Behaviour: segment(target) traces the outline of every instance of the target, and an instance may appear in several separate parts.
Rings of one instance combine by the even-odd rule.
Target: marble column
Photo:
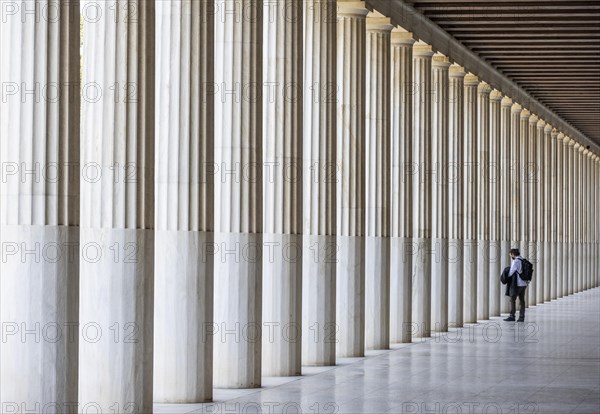
[[[303,162],[303,215],[302,310],[302,365],[335,365],[336,331],[336,260],[337,255],[336,236],[336,126],[337,78],[336,63],[337,11],[336,0],[304,0],[304,85],[306,91],[304,95]]]
[[[525,155],[521,147],[521,117],[522,107],[518,103],[514,103],[511,108],[510,146],[511,166],[510,201],[510,212],[511,248],[517,248],[522,249],[522,205],[521,201],[522,197],[521,193],[522,181],[522,163]]]
[[[489,192],[490,214],[490,228],[488,256],[489,264],[488,272],[489,294],[489,316],[500,316],[500,303],[503,293],[499,281],[499,276],[503,269],[502,263],[507,263],[506,256],[502,256],[502,240],[501,236],[502,222],[502,172],[501,168],[502,162],[502,143],[501,102],[503,96],[501,92],[497,90],[493,90],[490,95],[489,163],[487,169],[487,175],[490,187]]]
[[[154,401],[166,403],[196,403],[212,400],[212,367],[213,339],[212,335],[213,309],[213,255],[207,255],[207,246],[213,247],[214,213],[211,207],[214,200],[214,183],[206,167],[213,164],[214,133],[212,119],[214,105],[207,85],[213,85],[214,29],[213,19],[209,19],[210,2],[196,2],[189,0],[177,0],[172,2],[157,2],[156,53],[156,192],[155,286],[154,363]]]
[[[491,88],[486,82],[481,82],[478,87],[477,94],[477,164],[477,188],[476,192],[477,204],[477,265],[476,269],[477,320],[489,320],[489,274],[490,262],[489,258],[490,238],[490,212],[491,208],[489,196],[490,190],[490,101]]]
[[[365,155],[366,161],[365,170],[366,176],[365,191],[366,195],[365,284],[365,345],[367,349],[389,349],[390,339],[390,254],[391,160],[390,88],[391,52],[391,31],[393,27],[389,19],[375,12],[368,15],[366,25],[367,34],[366,51],[366,138]]]
[[[478,119],[477,115],[478,99],[477,89],[480,82],[474,74],[468,74],[464,81],[464,145],[463,174],[464,196],[463,200],[464,208],[464,247],[463,251],[464,299],[464,323],[477,323],[477,280],[477,260],[478,248],[477,244],[478,216],[478,175],[479,171],[478,164]]]
[[[463,315],[464,283],[463,274],[464,226],[464,79],[466,75],[463,67],[453,64],[449,69],[449,99],[448,122],[449,136],[448,155],[449,159],[448,168],[448,234],[449,238],[448,249],[448,327],[463,327]]]
[[[547,164],[546,182],[548,191],[547,196],[547,206],[546,213],[547,227],[546,236],[549,243],[550,267],[548,272],[549,282],[547,286],[547,296],[546,300],[553,300],[557,299],[559,270],[557,270],[562,264],[558,248],[558,228],[561,222],[559,201],[560,195],[557,189],[559,165],[557,151],[557,139],[558,131],[550,125],[548,123],[545,128],[546,139],[548,139],[548,130],[550,135],[549,146],[549,160]]]
[[[570,153],[570,169],[569,192],[570,204],[569,213],[570,229],[569,266],[569,273],[570,277],[569,284],[569,293],[572,294],[579,292],[577,266],[578,266],[577,247],[577,237],[578,233],[577,224],[578,202],[578,190],[577,186],[579,185],[578,162],[578,152],[580,145],[575,141],[573,141],[573,145],[569,147]]]
[[[546,167],[544,156],[545,147],[544,134],[545,121],[539,119],[536,124],[535,145],[535,161],[537,173],[535,177],[533,190],[538,201],[534,204],[537,226],[532,228],[536,239],[538,266],[536,271],[535,284],[534,283],[536,304],[544,303],[544,292],[547,281],[547,268],[546,257],[548,253],[545,248],[545,231],[546,223],[544,214],[546,200],[544,188]]]
[[[567,186],[565,197],[567,200],[568,208],[566,212],[567,226],[567,285],[567,290],[566,294],[570,295],[576,292],[575,287],[576,289],[574,278],[574,268],[575,252],[573,247],[574,245],[574,210],[575,206],[574,201],[575,169],[575,164],[574,151],[575,141],[568,137],[564,137],[568,139],[566,156],[568,161],[568,165],[566,169],[568,175]]]
[[[596,213],[600,207],[600,191],[598,187],[600,187],[600,156],[594,154],[592,161],[592,186],[593,190],[592,195],[592,209],[591,207],[593,221],[592,230],[592,254],[593,258],[592,263],[592,287],[597,287],[600,283],[600,221]]]
[[[263,160],[265,170],[263,176],[263,288],[262,375],[267,376],[290,376],[301,375],[302,315],[302,210],[303,94],[303,4],[294,0],[264,1],[263,44],[263,79],[265,87],[263,94]]]
[[[514,102],[506,96],[501,99],[501,109],[500,118],[501,128],[500,132],[501,170],[501,221],[502,225],[501,230],[501,251],[500,258],[502,271],[510,262],[509,252],[512,246],[512,222],[514,215],[511,210],[513,201],[512,198],[513,185],[514,163],[512,157],[515,156],[511,139],[511,109]],[[501,313],[506,313],[510,311],[508,297],[505,296],[505,290],[503,286],[500,290],[500,305]]]
[[[77,408],[78,357],[79,249],[80,146],[79,41],[79,2],[37,1],[26,6],[32,12],[28,15],[21,11],[14,14],[2,13],[3,20],[0,26],[0,78],[2,82],[2,100],[0,104],[0,161],[2,166],[0,236],[3,255],[0,265],[0,318],[3,338],[0,344],[0,402],[3,412],[41,412],[52,413],[75,412]],[[48,7],[53,7],[60,15],[54,19],[35,19]]]
[[[214,320],[215,324],[213,378],[215,388],[256,388],[261,386],[262,312],[262,255],[269,252],[263,244],[263,92],[263,2],[259,0],[216,0],[215,5],[215,83],[219,89],[214,97],[215,113],[214,127],[220,138],[215,140],[215,201]]]
[[[557,135],[558,158],[558,162],[561,166],[558,177],[560,185],[558,189],[560,192],[561,212],[560,216],[562,221],[559,231],[560,252],[558,253],[561,258],[562,268],[556,268],[559,272],[561,280],[558,284],[562,287],[559,291],[558,297],[563,297],[568,295],[568,264],[569,259],[568,254],[568,232],[569,224],[568,215],[569,207],[568,185],[569,173],[568,162],[569,158],[568,145],[569,138],[561,132]]]
[[[584,148],[581,143],[576,143],[574,148],[575,170],[575,174],[573,186],[574,194],[574,259],[574,280],[575,284],[574,289],[574,293],[579,292],[583,290],[583,277],[582,254],[582,248],[581,244],[582,236],[582,228],[581,228],[583,213],[582,193],[583,181],[583,172],[582,161]]]
[[[600,285],[600,221],[596,213],[600,207],[600,156],[594,153],[592,169],[592,186],[593,190],[592,201],[593,222],[592,231],[593,231],[592,238],[593,259],[592,264],[592,286],[596,287]]]
[[[531,115],[529,119],[528,138],[527,142],[528,150],[527,149],[528,158],[526,166],[527,210],[528,228],[527,226],[528,238],[528,245],[526,257],[533,263],[535,271],[534,277],[528,287],[528,306],[534,306],[537,304],[537,287],[542,281],[543,275],[540,246],[538,239],[538,213],[539,199],[537,189],[537,185],[540,175],[540,166],[537,159],[538,146],[537,139],[537,125],[539,118],[535,115]]]
[[[587,158],[587,173],[586,177],[587,188],[586,192],[587,198],[586,202],[587,214],[587,222],[585,227],[586,231],[586,249],[587,255],[586,260],[587,272],[587,288],[589,289],[595,287],[592,280],[593,268],[593,262],[594,254],[593,249],[594,221],[595,211],[593,207],[594,199],[594,185],[595,183],[593,173],[593,161],[594,155],[592,151],[588,149]]]
[[[585,227],[586,231],[586,250],[587,254],[586,261],[587,270],[586,274],[587,278],[587,288],[589,289],[594,287],[592,280],[592,262],[594,256],[592,246],[592,240],[594,225],[594,219],[595,211],[593,208],[594,181],[592,171],[594,154],[588,149],[587,158],[587,173],[586,177],[587,187],[586,193],[587,197],[586,203],[587,213],[587,222]]]
[[[449,182],[448,178],[449,114],[449,68],[451,64],[447,57],[438,53],[433,57],[432,66],[432,116],[432,166],[434,181],[432,187],[432,225],[431,272],[432,276],[431,297],[431,306],[432,310],[431,329],[440,332],[448,331],[448,220],[449,205],[448,196]]]
[[[413,195],[412,177],[414,165],[413,160],[413,104],[412,100],[413,86],[413,55],[412,48],[415,41],[411,33],[398,28],[391,32],[391,127],[392,181],[391,211],[390,298],[390,343],[410,343],[412,335],[412,311],[413,221],[412,203]]]
[[[365,337],[365,163],[365,118],[366,16],[368,12],[364,2],[338,0],[337,55],[338,101],[337,110],[337,161],[340,171],[337,183],[337,261],[336,314],[338,329],[337,356],[342,357],[359,357],[364,355]]]
[[[519,163],[521,182],[519,196],[520,209],[519,210],[521,224],[518,229],[520,250],[522,256],[529,259],[537,268],[536,258],[531,256],[536,253],[531,251],[530,224],[530,191],[530,146],[529,123],[531,115],[529,110],[523,108],[520,115],[519,130],[519,142],[517,148],[520,153],[520,165]],[[526,291],[526,307],[532,306],[531,297],[531,284]]]
[[[413,187],[415,191],[413,201],[414,229],[413,233],[416,252],[413,263],[413,298],[412,305],[413,331],[415,337],[429,337],[431,329],[431,268],[432,264],[431,253],[432,195],[433,179],[431,175],[432,165],[432,129],[431,118],[432,62],[433,52],[431,46],[418,41],[413,47],[413,74],[414,78],[413,111],[413,153],[415,165],[417,170],[413,177]]]
[[[552,126],[544,122],[541,132],[541,138],[543,149],[540,157],[543,173],[541,184],[543,187],[543,193],[540,197],[543,201],[542,218],[539,219],[543,224],[544,228],[541,233],[543,238],[544,262],[545,275],[544,276],[544,285],[541,302],[550,302],[553,281],[552,276],[552,263],[553,259],[552,250],[552,215],[551,210],[553,193],[552,188],[552,163],[551,134]]]
[[[580,238],[581,256],[581,263],[582,269],[581,273],[582,279],[582,290],[586,290],[589,288],[588,281],[588,262],[587,239],[587,230],[589,225],[588,220],[588,197],[590,190],[588,187],[589,183],[588,168],[589,151],[584,147],[583,151],[581,152],[582,158],[582,176],[580,181],[581,189],[581,199],[582,205],[581,209],[582,215],[580,224],[581,234]]]
[[[96,21],[85,20],[82,65],[82,85],[97,85],[102,92],[94,99],[89,95],[82,102],[82,125],[81,238],[80,323],[82,339],[79,351],[79,402],[81,411],[151,412],[153,399],[154,231],[155,83],[155,3],[121,0],[114,3],[98,2],[100,19]],[[134,7],[138,13],[136,19],[127,18]]]

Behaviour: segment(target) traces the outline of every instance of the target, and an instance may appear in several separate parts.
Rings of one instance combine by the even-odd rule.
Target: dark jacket
[[[505,295],[510,297],[518,295],[518,286],[516,277],[509,276],[510,271],[510,267],[506,267],[503,271],[501,275],[501,282],[506,285]]]
[[[503,271],[500,279],[502,283],[506,285],[505,296],[510,296],[510,292],[512,284],[512,280],[513,278],[509,275],[510,271],[510,267],[506,267]]]

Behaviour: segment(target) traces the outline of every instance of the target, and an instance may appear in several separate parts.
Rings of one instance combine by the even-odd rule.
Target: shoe
[[[516,321],[519,322],[525,322],[524,318],[520,318]]]
[[[508,322],[512,321],[515,321],[515,318],[511,316],[503,320],[506,321],[510,321]]]

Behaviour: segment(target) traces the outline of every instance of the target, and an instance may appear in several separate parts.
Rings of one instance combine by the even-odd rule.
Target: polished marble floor
[[[264,388],[247,390],[214,390],[215,402],[209,404],[171,405],[155,404],[155,413],[316,413],[428,413],[433,414],[476,413],[600,413],[600,287],[564,298],[529,308],[525,324],[509,323],[496,318],[412,343],[394,347],[389,351],[368,352],[366,358],[339,359],[337,367],[303,368],[303,377],[281,378],[264,378]]]

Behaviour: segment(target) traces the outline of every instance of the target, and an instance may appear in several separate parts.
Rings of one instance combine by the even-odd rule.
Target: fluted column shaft
[[[464,247],[463,251],[464,299],[464,323],[477,323],[477,276],[477,260],[478,248],[477,244],[478,216],[478,178],[479,169],[477,164],[478,160],[478,97],[477,90],[480,80],[475,76],[470,74],[465,77],[464,98],[464,166],[463,170],[464,200]]]
[[[412,48],[415,41],[410,33],[395,29],[391,36],[391,142],[392,164],[391,222],[390,287],[390,343],[411,342],[412,330],[412,312],[413,216],[412,208],[413,192],[412,177],[414,165],[413,160],[413,103],[412,99],[413,87],[413,53]]]
[[[569,283],[569,220],[568,216],[569,212],[569,195],[568,191],[569,187],[569,138],[562,133],[559,132],[557,145],[562,149],[559,153],[562,165],[560,179],[560,184],[562,211],[561,217],[562,219],[562,225],[559,231],[562,231],[561,249],[562,265],[561,273],[562,281],[562,289],[560,293],[560,297],[568,295]]]
[[[365,186],[366,204],[365,276],[365,306],[366,310],[365,335],[365,345],[367,349],[389,349],[390,339],[390,256],[391,159],[390,152],[391,147],[390,110],[391,31],[393,27],[388,18],[379,17],[375,12],[367,17],[366,28],[367,32],[366,53],[366,155],[366,182]]]
[[[541,133],[542,149],[541,161],[543,173],[542,181],[543,193],[543,197],[540,196],[544,203],[542,212],[544,217],[539,220],[544,222],[544,228],[542,232],[544,251],[544,267],[545,271],[544,280],[544,286],[542,296],[544,302],[549,302],[551,299],[552,286],[554,282],[552,276],[553,265],[552,264],[553,259],[552,238],[552,215],[551,210],[553,201],[552,182],[552,174],[556,174],[552,169],[552,144],[551,133],[552,127],[548,124],[544,123]]]
[[[501,240],[502,218],[502,172],[501,168],[502,162],[502,140],[501,106],[502,95],[498,90],[493,90],[490,94],[489,164],[487,168],[487,176],[489,181],[490,225],[488,257],[489,263],[488,274],[487,274],[489,286],[489,316],[500,316],[500,303],[502,295],[504,294],[498,281],[499,276],[502,270],[502,263],[506,263],[506,256],[502,256],[502,244]]]
[[[545,138],[547,142],[546,155],[546,185],[547,193],[546,214],[545,218],[546,222],[546,239],[549,250],[547,254],[549,255],[549,267],[547,270],[548,282],[546,285],[546,301],[557,299],[557,268],[560,262],[558,257],[557,242],[558,231],[557,229],[559,220],[557,182],[558,167],[557,158],[557,131],[551,125],[547,124],[545,128]]]
[[[337,71],[336,67],[337,7],[336,0],[304,0],[304,83],[306,91],[304,101],[303,173],[303,218],[302,309],[302,364],[307,365],[335,365],[336,331],[336,263],[337,259],[336,232],[336,139]]]
[[[501,129],[500,134],[501,168],[501,221],[502,225],[501,230],[501,263],[506,263],[509,259],[509,252],[511,248],[512,234],[512,222],[514,215],[511,209],[513,200],[512,199],[514,166],[512,158],[514,156],[511,138],[511,108],[513,104],[512,100],[505,96],[501,101],[501,112],[500,117]],[[505,290],[500,288],[500,306],[502,314],[510,311],[509,301],[505,294]]]
[[[432,194],[433,180],[431,176],[431,150],[432,146],[431,117],[432,60],[433,52],[430,45],[420,42],[413,45],[413,72],[415,89],[413,95],[413,146],[413,152],[417,170],[413,177],[413,186],[415,193],[413,198],[414,238],[416,253],[413,263],[413,300],[412,304],[414,337],[430,337],[431,323],[431,242]]]
[[[544,296],[545,286],[547,282],[547,266],[547,253],[545,242],[545,232],[546,222],[544,213],[546,201],[545,190],[545,176],[547,165],[545,162],[544,153],[545,149],[544,130],[545,122],[541,119],[536,123],[535,146],[535,159],[537,174],[535,178],[533,190],[537,199],[535,206],[534,204],[536,221],[537,225],[533,229],[536,239],[536,243],[538,254],[538,270],[534,286],[535,290],[536,304],[544,303]]]
[[[521,203],[522,171],[522,161],[525,155],[521,147],[521,141],[520,137],[521,133],[521,116],[522,108],[519,104],[514,103],[511,108],[511,128],[510,126],[511,160],[510,213],[511,222],[510,226],[511,232],[511,248],[520,248],[522,245],[522,207]]]
[[[338,0],[337,57],[338,98],[337,113],[337,161],[340,172],[337,184],[337,242],[338,250],[337,263],[336,312],[338,331],[337,355],[341,357],[356,357],[364,355],[365,310],[365,135],[365,113],[366,17],[367,11],[364,2]]]
[[[155,28],[154,2],[119,0],[116,4],[100,2],[101,20],[84,22],[84,37],[82,67],[82,79],[84,86],[94,83],[100,86],[102,94],[97,100],[85,99],[82,105],[82,173],[84,177],[81,184],[81,244],[87,248],[82,251],[80,297],[80,323],[84,337],[98,331],[98,341],[85,340],[80,343],[79,355],[80,367],[79,390],[80,406],[85,410],[145,412],[152,412],[153,391],[154,237],[154,200],[155,62],[154,58]],[[131,9],[139,11],[136,20],[128,17]],[[94,171],[91,166],[96,169],[93,180],[85,175]],[[89,248],[95,246],[96,256]]]
[[[478,99],[477,108],[477,201],[477,274],[477,319],[485,320],[489,318],[489,270],[490,262],[489,258],[490,238],[490,214],[491,206],[489,197],[491,176],[490,171],[490,96],[491,88],[486,82],[481,82],[478,87],[477,94]]]
[[[157,58],[156,141],[156,180],[155,307],[154,402],[195,403],[212,400],[212,363],[213,337],[206,328],[213,323],[213,269],[214,255],[206,255],[206,248],[214,242],[214,216],[213,212],[214,192],[213,177],[208,175],[208,167],[213,165],[214,131],[212,127],[213,102],[206,85],[213,85],[214,31],[213,20],[208,18],[212,1],[196,2],[188,0],[178,0],[171,2],[157,2],[156,54]]]
[[[593,204],[592,202],[593,219],[594,223],[592,227],[593,231],[592,235],[594,260],[592,264],[592,281],[593,287],[597,287],[600,283],[600,220],[596,213],[600,207],[600,182],[600,156],[595,154],[593,162],[592,180],[593,184]]]
[[[574,293],[579,292],[583,290],[583,277],[582,254],[582,248],[581,244],[582,236],[582,230],[581,226],[584,209],[582,201],[583,171],[583,165],[582,161],[584,148],[580,143],[576,143],[574,148],[575,172],[573,187],[574,195],[574,207],[573,211],[574,215],[573,219],[574,223]]]
[[[590,191],[588,187],[590,182],[588,172],[588,166],[589,152],[585,147],[582,153],[582,178],[580,182],[581,187],[582,208],[581,206],[582,217],[580,225],[581,233],[581,249],[582,283],[582,290],[585,290],[589,288],[588,279],[588,259],[587,238],[589,221],[588,218],[588,199]]]
[[[563,165],[562,158],[562,137],[560,140],[558,131],[554,127],[551,132],[552,146],[552,219],[553,255],[554,258],[552,262],[553,283],[551,297],[552,300],[562,297],[562,265],[563,261],[562,252],[563,216],[562,193],[562,181],[563,177],[562,170]]]
[[[264,15],[269,17],[263,21],[263,77],[268,92],[263,94],[263,161],[267,170],[263,177],[264,210],[263,239],[265,250],[263,256],[263,346],[262,368],[264,376],[292,376],[301,374],[302,275],[302,212],[303,92],[303,6],[301,2],[290,0],[279,0],[275,2],[264,2]]]
[[[214,321],[220,331],[214,335],[214,386],[218,388],[252,388],[261,386],[262,268],[262,255],[269,253],[263,241],[263,104],[261,95],[263,82],[263,17],[261,0],[217,0],[215,20],[215,83],[221,88],[214,98],[215,110],[215,129],[221,137],[215,141],[215,163],[219,169],[215,177],[215,241],[218,254],[215,258]]]
[[[530,228],[530,194],[529,190],[530,186],[530,146],[529,125],[530,111],[523,108],[520,114],[519,131],[519,140],[517,148],[520,153],[520,162],[519,166],[520,172],[519,204],[520,226],[517,231],[519,236],[518,243],[522,256],[529,259],[535,264],[536,260],[530,256],[530,252],[533,254],[531,247]],[[531,289],[528,288],[525,295],[527,307],[531,305]]]
[[[537,182],[539,179],[539,165],[537,161],[537,125],[539,118],[535,115],[530,115],[528,120],[527,147],[527,161],[525,165],[526,189],[526,199],[527,211],[526,215],[527,225],[527,240],[528,240],[525,257],[529,259],[536,267],[536,274],[530,283],[527,290],[528,300],[528,306],[533,306],[537,304],[536,290],[543,273],[540,257],[540,249],[538,241],[538,219],[537,210],[539,203],[537,188]]]
[[[448,120],[449,138],[448,155],[449,159],[448,170],[448,233],[449,237],[448,250],[448,258],[449,262],[448,271],[449,278],[448,283],[448,327],[463,327],[463,306],[464,290],[463,270],[464,228],[464,86],[465,70],[457,65],[452,65],[449,69],[449,113]]]
[[[570,295],[576,292],[574,267],[575,255],[574,243],[575,229],[574,230],[575,223],[574,217],[575,199],[575,194],[574,187],[576,182],[575,175],[575,153],[574,149],[575,141],[569,138],[568,143],[568,152],[567,157],[568,161],[568,165],[566,169],[568,174],[567,189],[565,196],[567,200],[568,207],[566,215],[568,225],[567,226],[567,266],[568,270],[567,275],[568,280],[567,285],[567,294]]]
[[[431,251],[432,270],[432,282],[431,305],[432,310],[431,329],[440,332],[448,331],[448,226],[449,222],[448,213],[448,196],[449,182],[448,178],[449,114],[449,68],[451,64],[446,56],[437,54],[433,56],[432,70],[432,165],[433,175],[435,179],[432,188],[432,247]]]
[[[59,413],[75,411],[77,402],[78,363],[79,247],[80,148],[79,41],[79,2],[45,1],[16,3],[17,13],[5,13],[4,2],[0,30],[0,82],[2,86],[2,100],[0,104],[0,160],[2,167],[0,222],[0,239],[3,255],[0,265],[0,319],[3,337],[0,343],[0,404],[3,412],[21,412],[26,409],[35,412]],[[38,18],[49,7],[58,14],[51,19]]]

